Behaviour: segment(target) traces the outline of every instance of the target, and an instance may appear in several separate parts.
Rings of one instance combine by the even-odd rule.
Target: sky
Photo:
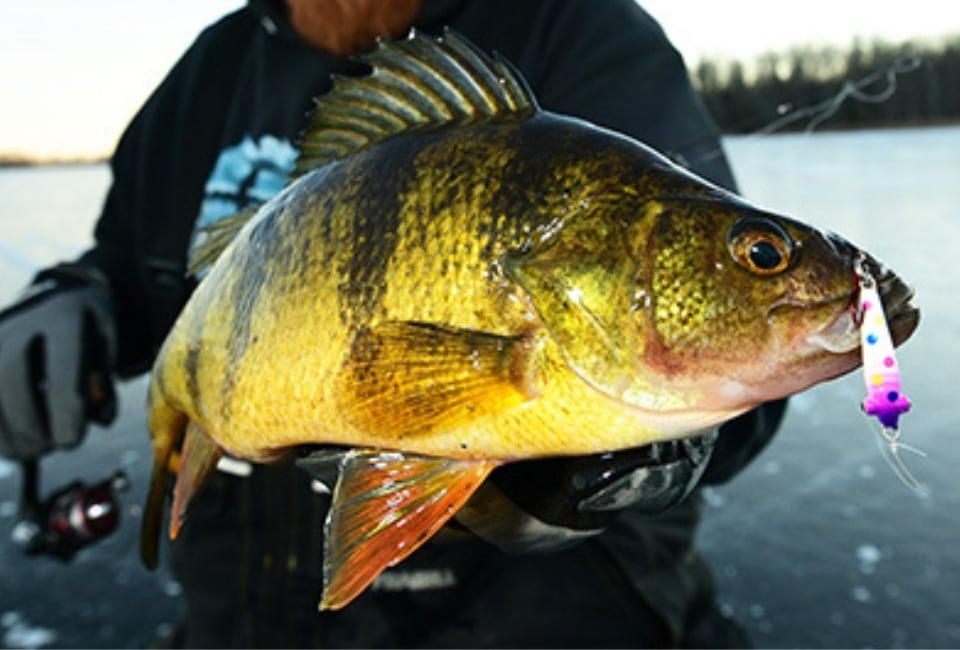
[[[243,0],[166,0],[157,3],[138,0],[4,0],[0,6],[0,153],[21,153],[45,158],[108,155],[132,115],[205,25],[243,4]],[[894,42],[914,37],[960,33],[960,3],[941,0],[884,1],[880,0],[804,0],[792,4],[767,0],[643,0],[642,5],[657,18],[691,65],[702,57],[750,58],[764,51],[785,49],[788,45],[826,42],[847,46],[857,35],[870,38],[876,35]]]

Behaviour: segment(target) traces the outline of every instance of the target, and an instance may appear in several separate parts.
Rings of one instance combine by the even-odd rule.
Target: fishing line
[[[900,452],[902,450],[915,454],[923,458],[928,457],[925,452],[900,440],[901,433],[900,429],[890,430],[883,427],[877,428],[865,415],[863,422],[865,428],[874,439],[886,464],[890,467],[899,480],[917,496],[924,499],[931,497],[931,489],[918,480],[906,465]]]
[[[917,71],[923,64],[923,59],[919,57],[900,57],[889,64],[867,75],[855,80],[846,79],[838,92],[824,101],[790,110],[791,102],[780,104],[776,111],[784,114],[756,130],[747,133],[744,137],[753,138],[773,134],[795,123],[805,119],[810,119],[803,132],[810,135],[822,124],[835,115],[846,102],[851,101],[867,104],[880,104],[891,100],[899,89],[898,78],[902,75]],[[724,155],[722,147],[713,147],[693,158],[693,162],[708,162]],[[707,135],[689,141],[682,146],[676,148],[679,152],[693,150],[712,140],[712,135]],[[874,93],[867,90],[884,79],[886,84]],[[670,156],[687,165],[690,159],[686,159],[682,154]]]
[[[803,132],[810,134],[821,124],[835,115],[847,100],[852,100],[867,104],[879,104],[890,100],[896,92],[898,75],[905,74],[919,69],[923,62],[919,57],[901,57],[882,69],[856,80],[845,80],[840,90],[832,97],[813,105],[797,109],[777,119],[749,135],[764,135],[775,132],[788,125],[806,118],[811,118]],[[885,78],[886,86],[873,94],[864,90]]]

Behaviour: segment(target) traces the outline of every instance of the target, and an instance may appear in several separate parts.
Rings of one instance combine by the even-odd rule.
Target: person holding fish
[[[681,59],[652,17],[627,0],[483,0],[252,0],[203,32],[129,125],[112,160],[114,180],[88,254],[40,273],[28,298],[0,319],[0,454],[23,459],[79,443],[93,406],[113,399],[109,375],[132,376],[153,365],[148,412],[156,460],[141,542],[145,563],[155,567],[168,484],[175,475],[170,522],[172,568],[184,590],[187,618],[174,643],[190,646],[743,646],[748,640],[716,608],[709,570],[694,548],[699,485],[729,479],[774,435],[789,394],[857,367],[858,347],[852,297],[854,260],[880,275],[880,266],[848,243],[739,200],[714,126],[690,85]],[[897,343],[912,332],[916,313],[903,303],[892,307]]]

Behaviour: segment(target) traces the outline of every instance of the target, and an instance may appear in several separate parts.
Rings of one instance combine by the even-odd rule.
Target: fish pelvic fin
[[[475,421],[483,416],[507,410],[536,397],[532,357],[536,343],[533,336],[507,336],[422,322],[389,321],[359,331],[352,344],[350,355],[339,378],[339,407],[355,426],[379,437],[398,439],[411,435],[422,435]]]
[[[412,30],[406,39],[380,41],[374,50],[356,58],[372,68],[372,74],[359,77],[333,76],[333,91],[315,100],[316,107],[309,126],[302,138],[294,178],[396,135],[440,127],[528,117],[538,110],[536,99],[521,75],[503,57],[490,58],[462,36],[449,30],[437,38]]]
[[[187,423],[187,415],[168,406],[162,397],[156,385],[152,385],[149,398],[150,426],[154,459],[150,484],[145,506],[140,538],[141,559],[148,569],[155,570],[158,564],[160,532],[164,514],[164,506],[171,464],[177,464],[176,450]]]
[[[171,540],[176,538],[185,519],[187,508],[192,498],[202,487],[215,469],[219,460],[223,456],[223,452],[198,424],[190,420],[186,426],[174,491],[169,534]]]
[[[472,495],[498,463],[492,460],[459,460],[411,455],[373,450],[351,450],[344,458],[325,526],[324,589],[319,606],[320,610],[335,610],[344,607],[368,587],[382,571],[406,558],[435,534]]]

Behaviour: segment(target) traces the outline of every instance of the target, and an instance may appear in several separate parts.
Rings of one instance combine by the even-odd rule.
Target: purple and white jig
[[[880,434],[886,443],[885,458],[903,482],[916,491],[926,492],[904,465],[897,451],[902,448],[925,457],[923,452],[900,441],[900,417],[911,409],[911,402],[903,392],[900,371],[894,352],[894,347],[875,280],[860,259],[855,267],[859,285],[858,315],[860,322],[860,332],[863,373],[867,394],[862,403],[862,409],[868,415],[876,417],[880,424]]]

